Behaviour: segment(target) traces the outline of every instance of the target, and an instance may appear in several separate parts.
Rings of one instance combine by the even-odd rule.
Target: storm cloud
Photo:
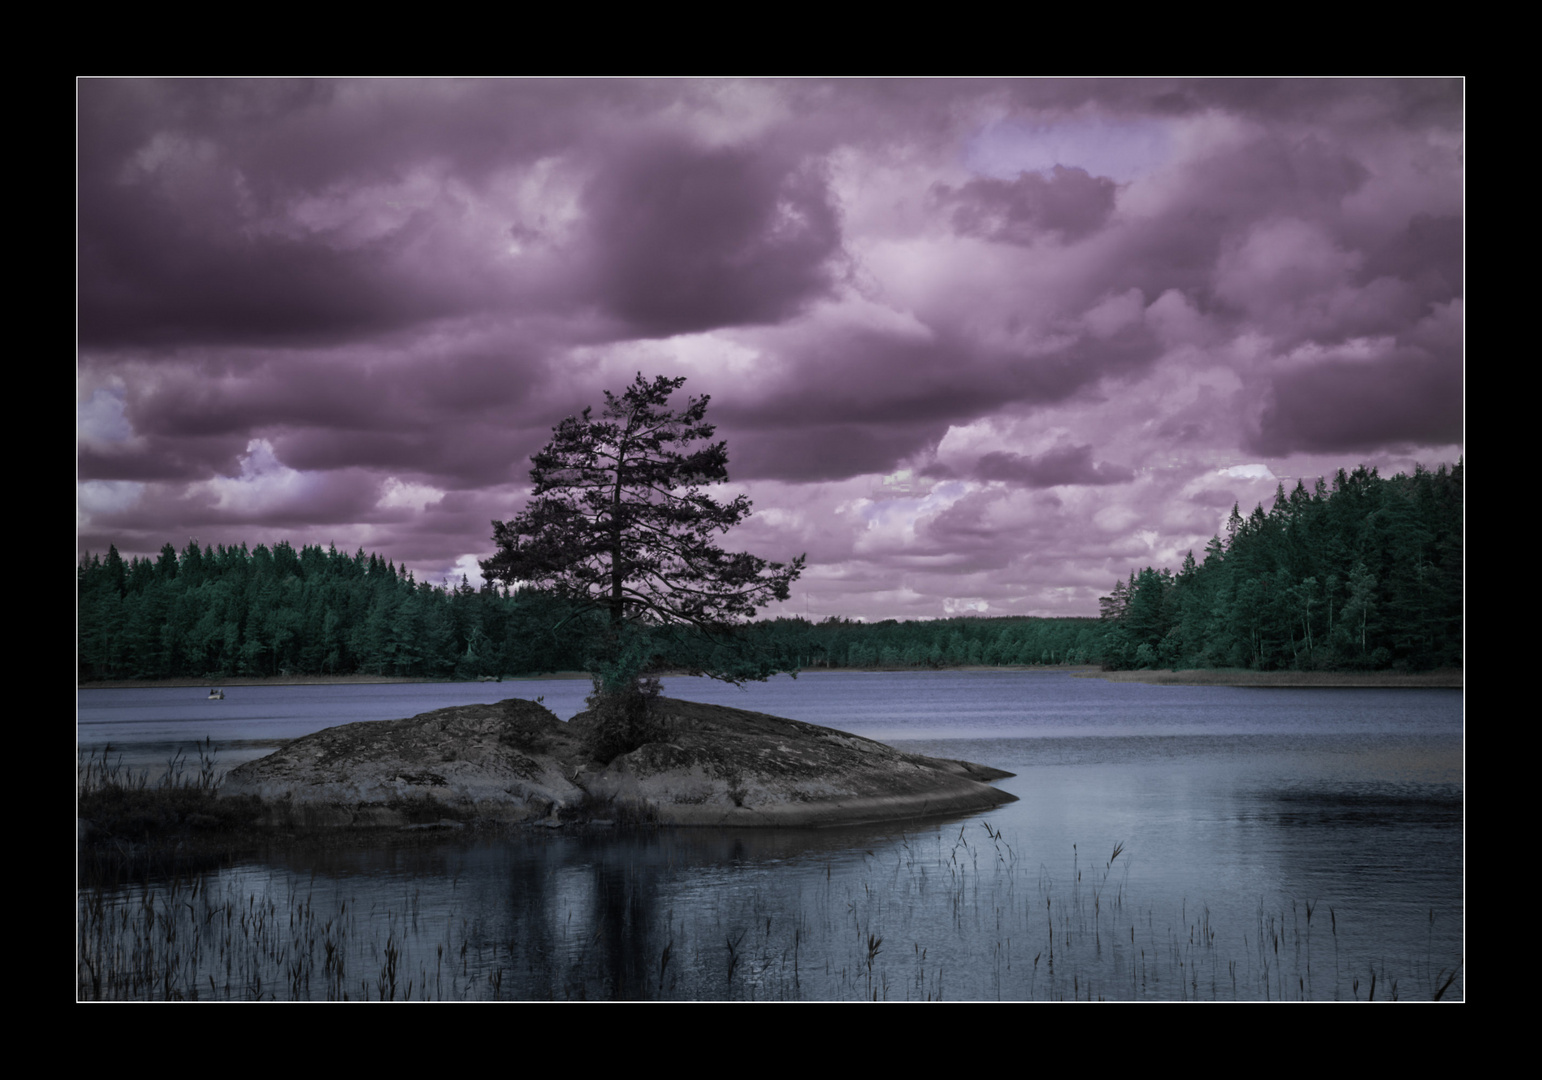
[[[932,195],[939,205],[950,208],[953,227],[961,234],[1024,245],[1052,236],[1066,242],[1079,240],[1101,228],[1114,210],[1116,185],[1110,178],[1090,176],[1085,169],[1056,165],[1045,176],[1034,172],[1021,172],[1011,182],[985,178],[973,180],[955,189],[939,183]]]
[[[750,494],[757,512],[726,541],[775,559],[811,553],[789,614],[936,617],[952,612],[1096,615],[1098,595],[1138,565],[1171,566],[1281,484],[1364,463],[1388,472],[1457,459],[1464,442],[1463,82],[1459,80],[289,80],[81,79],[78,90],[77,548],[151,555],[167,542],[335,544],[375,550],[435,582],[491,553],[490,520],[513,517],[527,495],[529,459],[559,422],[644,374],[684,376],[729,445],[730,491]]]
[[[665,142],[631,148],[590,182],[582,198],[590,235],[596,301],[638,336],[665,337],[732,326],[768,324],[791,318],[832,287],[830,262],[840,248],[839,220],[819,170],[737,148],[705,148]]]
[[[1065,485],[1103,485],[1123,483],[1133,479],[1133,470],[1093,461],[1091,445],[1056,448],[1033,457],[1005,451],[994,451],[982,456],[976,464],[973,474],[976,479],[987,481],[1003,481],[1028,487],[1041,488]]]

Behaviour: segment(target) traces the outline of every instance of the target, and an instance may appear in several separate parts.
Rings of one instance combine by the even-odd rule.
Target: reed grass
[[[259,847],[265,841],[258,824],[262,807],[255,798],[219,798],[218,791],[226,772],[220,767],[218,747],[208,738],[189,747],[176,749],[157,773],[124,765],[123,756],[108,743],[99,750],[82,752],[77,763],[77,827],[81,881],[114,880],[127,876],[222,865],[239,853]]]
[[[1206,905],[1180,900],[1170,911],[1132,896],[1128,853],[1122,843],[1109,845],[1102,871],[1086,871],[1075,848],[1067,872],[1027,863],[991,821],[897,835],[892,842],[830,856],[822,876],[802,870],[792,893],[775,867],[750,868],[669,893],[671,903],[656,910],[639,899],[650,890],[643,869],[589,879],[589,900],[559,889],[530,902],[526,918],[491,917],[457,879],[425,879],[392,902],[358,897],[355,878],[315,879],[247,866],[114,886],[94,884],[78,893],[78,994],[82,1000],[472,1000],[529,999],[854,1000],[1451,1000],[1463,997],[1460,956],[1439,956],[1432,908],[1425,958],[1369,961],[1329,903],[1334,965],[1319,964],[1312,938],[1324,901],[1261,900],[1242,926],[1222,919]]]

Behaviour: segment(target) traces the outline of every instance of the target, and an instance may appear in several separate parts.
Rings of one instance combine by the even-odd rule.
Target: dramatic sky
[[[82,80],[78,85],[78,551],[154,554],[164,544],[310,543],[376,551],[433,582],[470,575],[492,551],[490,520],[514,517],[528,493],[529,458],[559,421],[644,374],[687,377],[681,396],[706,394],[731,460],[728,494],[748,493],[756,510],[723,544],[775,559],[809,555],[785,614],[926,618],[962,613],[1084,615],[1133,567],[1174,567],[1221,529],[1234,503],[1271,505],[1275,488],[1364,463],[1389,474],[1456,460],[1463,449],[1463,83],[1443,80],[228,81]]]

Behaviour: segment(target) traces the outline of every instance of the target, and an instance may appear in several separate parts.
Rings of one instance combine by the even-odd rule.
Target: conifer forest
[[[1177,567],[1131,567],[1101,600],[1099,618],[972,617],[919,621],[775,618],[740,625],[736,647],[753,646],[776,668],[921,668],[968,665],[1100,664],[1113,669],[1227,667],[1261,670],[1410,671],[1463,665],[1463,464],[1383,478],[1364,468],[1278,490],[1271,508],[1234,509],[1224,531]],[[560,595],[527,589],[420,582],[387,557],[278,542],[271,545],[163,546],[155,558],[87,553],[78,564],[78,671],[80,680],[354,675],[434,680],[525,675],[586,669],[584,613],[573,613]]]

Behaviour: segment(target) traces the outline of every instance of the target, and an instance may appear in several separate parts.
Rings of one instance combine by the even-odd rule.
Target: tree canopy
[[[417,581],[408,570],[377,554],[352,554],[280,541],[271,545],[202,547],[191,541],[180,555],[167,543],[156,558],[123,558],[114,546],[105,557],[83,555],[77,571],[79,674],[80,679],[265,677],[291,675],[368,675],[436,679],[491,677],[575,668],[582,641],[575,626],[550,633],[559,600],[529,589],[515,597],[489,584],[475,589],[463,576],[458,584]]]
[[[686,380],[659,376],[650,381],[641,374],[619,397],[608,391],[598,420],[589,408],[554,427],[552,440],[532,457],[532,493],[525,510],[509,522],[493,521],[496,554],[481,563],[486,578],[546,590],[569,601],[572,618],[594,613],[602,617],[608,662],[629,653],[627,667],[642,670],[653,658],[640,656],[635,632],[642,627],[706,632],[693,638],[667,634],[670,666],[728,679],[762,678],[771,672],[731,661],[723,646],[733,626],[752,617],[762,605],[785,599],[804,566],[804,556],[779,564],[745,552],[725,552],[715,540],[751,514],[751,501],[743,494],[719,503],[705,488],[728,481],[726,443],[709,441],[716,427],[704,419],[710,397],[689,398],[681,409],[668,408],[669,398]]]
[[[1096,657],[1109,668],[1246,667],[1262,670],[1420,670],[1462,666],[1464,655],[1464,464],[1381,479],[1375,469],[1338,470],[1331,487],[1321,478],[1310,493],[1302,481],[1288,495],[1281,483],[1269,513],[1260,504],[1245,518],[1235,506],[1226,527],[1226,539],[1212,538],[1200,563],[1190,551],[1178,575],[1148,567],[1120,582],[1099,602],[1106,631]]]

